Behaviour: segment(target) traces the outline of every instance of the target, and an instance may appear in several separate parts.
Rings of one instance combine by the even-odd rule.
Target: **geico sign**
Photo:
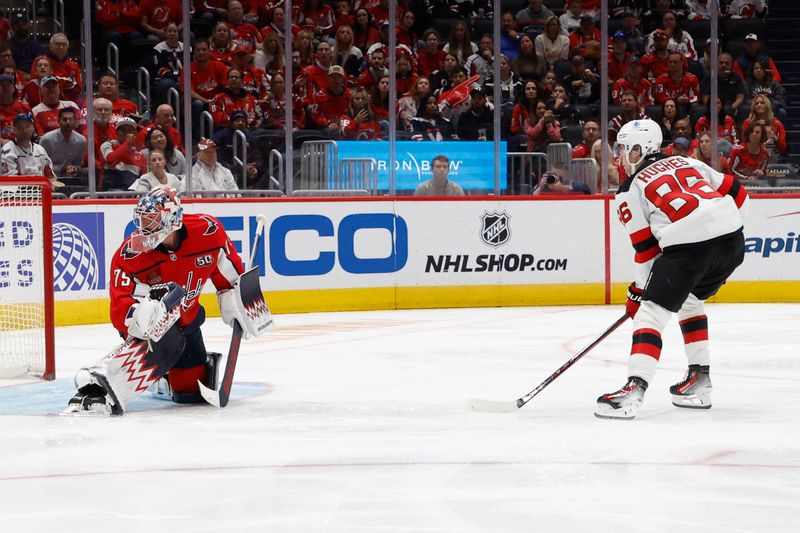
[[[322,215],[284,215],[274,220],[269,230],[270,263],[275,273],[286,276],[322,275],[332,271],[337,260],[343,271],[354,274],[371,274],[396,272],[404,267],[408,258],[408,232],[407,225],[403,218],[390,213],[364,213],[345,216],[336,227],[331,219]],[[313,259],[291,259],[287,256],[286,241],[289,234],[298,231],[314,231],[318,237],[336,237],[336,245],[319,241],[318,256]],[[361,258],[356,256],[355,249],[356,234],[359,230],[383,230],[392,252],[386,258]]]

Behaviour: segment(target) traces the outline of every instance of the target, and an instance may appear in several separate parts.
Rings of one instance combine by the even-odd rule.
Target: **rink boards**
[[[589,304],[620,303],[632,274],[632,251],[627,234],[617,219],[611,197],[519,198],[486,197],[443,200],[396,199],[340,199],[200,200],[183,202],[187,212],[209,213],[219,218],[244,259],[250,256],[256,214],[264,213],[269,221],[254,257],[263,274],[262,287],[274,312],[443,307]],[[59,325],[103,322],[108,320],[108,275],[111,258],[125,235],[132,231],[131,201],[63,201],[53,207],[56,319]],[[800,302],[800,196],[753,197],[746,226],[747,250],[745,261],[716,300],[730,302]],[[210,283],[202,300],[212,316],[218,312]],[[0,278],[0,298],[5,285],[14,283],[13,264]]]

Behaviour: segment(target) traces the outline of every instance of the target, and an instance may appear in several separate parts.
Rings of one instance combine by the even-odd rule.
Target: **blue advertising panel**
[[[52,233],[53,237],[54,287],[55,292],[66,291],[99,290],[105,289],[105,259],[104,212],[85,212],[83,213],[53,213],[53,222]]]
[[[459,184],[464,190],[494,190],[494,146],[493,142],[471,141],[447,141],[435,142],[413,141],[397,141],[395,153],[395,169],[396,191],[413,190],[421,183],[431,178],[431,160],[438,155],[446,155],[450,161],[449,179]],[[389,174],[388,170],[389,144],[385,142],[337,141],[339,159],[348,158],[375,158],[378,166],[378,190],[389,190]],[[500,189],[507,188],[507,143],[503,140],[500,144]]]

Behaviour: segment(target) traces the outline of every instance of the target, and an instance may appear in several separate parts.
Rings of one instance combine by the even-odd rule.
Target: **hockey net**
[[[0,378],[16,377],[28,374],[46,379],[54,379],[53,275],[51,191],[48,179],[24,177],[0,177]]]

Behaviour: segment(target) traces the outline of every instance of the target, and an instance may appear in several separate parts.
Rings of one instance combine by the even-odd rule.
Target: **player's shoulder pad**
[[[220,221],[214,216],[206,214],[184,214],[182,222],[190,234],[199,234],[205,237],[217,237],[225,235],[224,227]]]

